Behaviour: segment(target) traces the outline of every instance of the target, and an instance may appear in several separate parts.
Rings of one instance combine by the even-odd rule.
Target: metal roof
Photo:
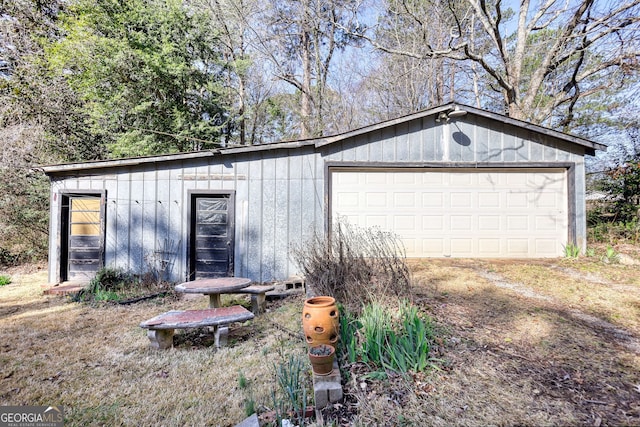
[[[41,166],[42,170],[48,175],[65,172],[137,165],[162,162],[177,161],[223,155],[252,152],[271,151],[283,149],[295,149],[306,146],[322,147],[349,139],[360,135],[431,116],[436,116],[453,111],[456,107],[467,114],[479,116],[519,128],[527,130],[586,148],[587,154],[594,155],[596,150],[606,150],[606,146],[584,138],[568,134],[492,112],[457,103],[449,103],[444,105],[385,121],[366,126],[353,130],[329,136],[300,140],[245,146],[235,146],[228,148],[219,148],[214,150],[130,158],[81,162]]]

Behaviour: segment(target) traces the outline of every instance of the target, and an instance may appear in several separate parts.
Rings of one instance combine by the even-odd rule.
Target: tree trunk
[[[303,13],[301,41],[302,69],[303,74],[302,79],[300,114],[301,116],[301,125],[300,138],[305,139],[311,137],[311,129],[310,124],[312,103],[311,96],[311,55],[310,30],[309,28],[310,22],[309,10],[310,6],[308,0],[304,2],[302,14]]]

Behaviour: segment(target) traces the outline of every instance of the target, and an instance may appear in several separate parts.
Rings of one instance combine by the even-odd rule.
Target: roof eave
[[[311,139],[306,140],[292,141],[254,145],[243,146],[228,148],[220,148],[220,154],[224,155],[251,152],[255,152],[268,151],[282,149],[296,149],[301,147],[314,145],[315,140]]]
[[[400,124],[439,113],[450,110],[455,104],[452,103],[430,109],[421,111],[397,118],[392,119],[377,123],[340,134],[316,139],[315,144],[316,147],[320,147],[328,145],[360,135]]]
[[[53,175],[61,173],[83,170],[98,169],[114,167],[125,167],[160,162],[188,160],[189,159],[210,157],[218,153],[218,149],[211,151],[203,151],[184,153],[131,158],[108,160],[102,160],[40,166],[39,168],[47,175]]]
[[[595,150],[606,150],[608,146],[578,136],[572,135],[531,123],[495,113],[479,109],[469,106],[459,104],[459,107],[468,111],[476,115],[500,121],[504,123],[529,130],[546,135],[582,146],[588,149],[586,154],[595,155]]]

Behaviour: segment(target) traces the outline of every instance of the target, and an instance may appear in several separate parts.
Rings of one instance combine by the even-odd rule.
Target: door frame
[[[58,229],[58,258],[56,268],[56,273],[58,284],[68,280],[69,236],[69,223],[70,199],[74,197],[100,197],[100,258],[101,266],[104,266],[105,260],[105,251],[106,211],[106,198],[107,194],[106,190],[84,190],[80,191],[68,190],[60,190],[57,194],[60,201],[58,211],[59,226]]]
[[[187,195],[188,200],[187,207],[188,231],[187,260],[187,277],[189,282],[195,280],[195,223],[194,219],[195,211],[195,201],[201,197],[205,197],[228,196],[229,200],[227,213],[228,223],[230,254],[229,265],[228,269],[231,275],[235,275],[235,234],[236,230],[235,223],[235,190],[188,190]]]

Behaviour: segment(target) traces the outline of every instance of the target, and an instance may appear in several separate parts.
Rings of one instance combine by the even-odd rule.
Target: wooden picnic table
[[[175,286],[175,291],[183,293],[201,293],[209,296],[209,308],[217,308],[221,307],[221,294],[226,293],[231,293],[234,291],[238,291],[249,286],[252,279],[236,277],[220,277],[222,278],[199,279],[192,281],[182,283]]]

